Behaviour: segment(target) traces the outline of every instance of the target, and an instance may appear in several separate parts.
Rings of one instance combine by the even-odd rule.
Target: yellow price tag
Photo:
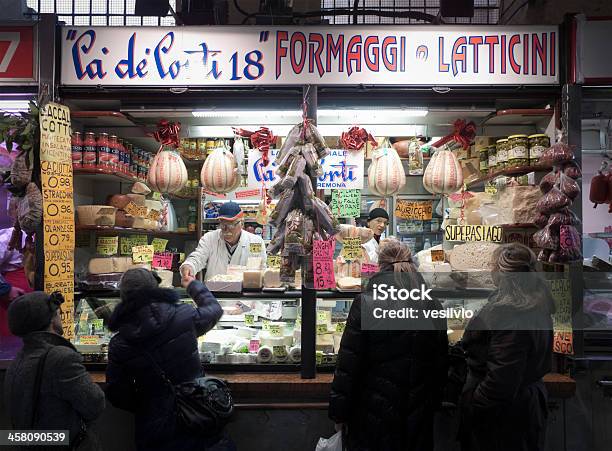
[[[328,333],[328,331],[327,324],[318,324],[317,327],[317,334],[319,334],[319,335]]]
[[[79,341],[81,345],[98,345],[99,343],[100,338],[98,336],[94,335],[84,335],[86,336],[81,336],[79,337]]]
[[[336,323],[336,332],[339,333],[343,333],[345,329],[346,325],[346,323],[344,322],[338,322],[340,323]]]
[[[117,254],[119,245],[119,239],[118,235],[113,237],[97,237],[96,253],[100,255],[109,256]]]
[[[134,263],[149,263],[153,261],[154,249],[153,245],[142,245],[140,246],[136,246],[132,247],[132,259]]]
[[[324,356],[322,351],[316,351],[316,361],[317,365],[321,365],[323,362],[323,358]]]
[[[152,196],[152,200],[160,201],[161,199],[161,193],[157,192],[153,192],[151,196]]]
[[[179,256],[179,263],[180,263],[184,262],[186,257],[185,254],[186,253],[180,253]]]
[[[282,337],[283,335],[281,326],[277,324],[269,324],[269,328],[270,336],[275,337]]]
[[[269,331],[270,329],[270,321],[266,319],[265,318],[262,322],[262,329],[265,330]]]
[[[154,221],[158,221],[160,217],[161,216],[160,211],[151,209],[151,210],[148,211],[147,218]]]
[[[270,268],[280,268],[281,262],[281,256],[269,255],[267,257],[267,267]]]
[[[245,325],[251,326],[254,325],[255,320],[253,314],[245,314],[244,317],[244,321]]]
[[[282,345],[274,345],[273,348],[273,356],[277,358],[284,358],[288,356],[286,346]]]
[[[262,251],[262,243],[250,243],[249,246],[249,252],[252,254],[260,254]]]
[[[345,238],[343,241],[343,246],[341,254],[346,260],[351,261],[359,260],[362,255],[361,240],[360,238]]]
[[[165,252],[168,241],[167,239],[155,238],[152,241],[151,245],[153,245],[155,253],[156,252]]]
[[[317,323],[327,323],[328,318],[327,311],[323,310],[318,310],[317,313]]]
[[[132,201],[130,201],[126,206],[124,209],[127,214],[137,217],[139,212],[139,207]]]

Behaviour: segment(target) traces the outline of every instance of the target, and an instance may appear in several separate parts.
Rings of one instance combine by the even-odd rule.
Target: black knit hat
[[[382,208],[375,208],[369,212],[368,218],[368,222],[374,219],[381,218],[385,218],[383,219],[389,220],[389,216],[387,212],[387,211]]]
[[[137,292],[144,289],[157,288],[162,279],[156,274],[156,272],[148,270],[144,268],[135,268],[127,271],[124,274],[121,278],[119,286],[121,299],[124,300],[132,293]]]
[[[47,329],[60,306],[64,301],[63,296],[58,291],[50,295],[41,291],[35,291],[19,297],[10,304],[8,310],[8,325],[12,334],[16,336],[22,337],[31,332],[44,330]]]

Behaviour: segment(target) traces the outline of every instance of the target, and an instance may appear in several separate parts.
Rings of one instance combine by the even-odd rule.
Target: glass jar
[[[197,139],[197,153],[192,157],[195,159],[200,160],[204,160],[206,157],[207,152],[206,145],[206,139],[204,138],[201,138]]]
[[[83,141],[83,168],[91,169],[97,167],[97,146],[95,138],[95,134],[92,132],[86,132],[85,137]]]
[[[108,139],[108,147],[109,151],[108,162],[108,167],[118,171],[119,167],[120,151],[118,139],[116,135],[111,135]]]
[[[495,172],[497,169],[497,153],[496,146],[492,145],[488,147],[488,165],[489,173]]]
[[[513,135],[508,138],[508,162],[509,166],[517,167],[529,165],[529,140],[527,135]]]
[[[83,140],[80,132],[74,132],[71,139],[71,151],[73,168],[77,169],[82,167],[83,147]]]
[[[496,169],[501,170],[508,166],[508,139],[501,139],[496,141],[496,148],[497,156],[496,160],[497,162]]]
[[[486,147],[482,147],[484,148],[479,149],[479,167],[480,173],[484,175],[488,174],[489,170],[489,161],[488,148]]]
[[[535,134],[528,137],[529,141],[529,157],[530,165],[534,166],[539,164],[539,160],[546,149],[550,147],[550,139],[548,135],[544,134]]]
[[[208,139],[206,142],[206,150],[207,156],[210,155],[215,148],[215,140],[211,139]]]
[[[98,167],[110,169],[112,164],[110,162],[111,158],[111,150],[109,146],[109,138],[107,133],[100,133],[98,136],[97,143],[96,143],[98,158]]]

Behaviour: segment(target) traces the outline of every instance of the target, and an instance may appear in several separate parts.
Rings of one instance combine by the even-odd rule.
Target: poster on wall
[[[330,154],[320,161],[323,173],[317,180],[317,189],[362,189],[364,181],[364,151],[354,152],[343,149],[331,149]],[[249,149],[248,158],[248,186],[252,189],[264,186],[268,189],[277,183],[281,178],[276,172],[277,165],[275,161],[280,149],[270,149],[269,154],[270,163],[266,166],[263,165],[261,154],[257,149]]]
[[[210,27],[80,27],[66,26],[62,28],[61,84],[73,86],[237,86],[260,85],[357,85],[362,84],[385,85],[423,85],[430,86],[559,84],[559,29],[555,26],[472,26],[467,29],[461,26],[426,26],[410,27],[391,25],[362,27],[325,26],[304,28],[292,26]]]
[[[71,156],[71,127],[70,112],[68,108],[56,103],[49,103],[40,108],[40,144],[41,178],[43,205],[44,253],[44,291],[48,293],[59,291],[64,296],[65,302],[62,306],[62,321],[65,338],[70,339],[74,337],[74,254],[75,242],[72,163]]]
[[[556,310],[553,316],[553,351],[556,353],[573,355],[573,337],[572,316],[571,287],[570,280],[566,279],[549,280],[552,297],[555,301]]]

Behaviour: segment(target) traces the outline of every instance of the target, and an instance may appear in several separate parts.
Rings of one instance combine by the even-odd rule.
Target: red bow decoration
[[[268,153],[271,145],[276,139],[271,130],[266,127],[260,127],[259,131],[253,132],[238,128],[233,128],[235,133],[240,136],[249,138],[251,145],[259,150],[262,154],[262,160],[264,167],[268,165],[269,161]]]
[[[374,137],[370,134],[363,128],[361,128],[354,126],[347,131],[342,133],[340,140],[340,142],[344,149],[355,151],[361,150],[368,141],[372,146],[376,147],[378,144]]]
[[[178,148],[180,144],[179,133],[181,126],[180,122],[172,123],[164,119],[159,122],[157,126],[158,130],[156,132],[147,134],[148,136],[152,136],[154,139],[160,143],[160,151],[163,146],[170,146],[174,148]]]
[[[452,133],[433,143],[433,147],[439,147],[452,140],[453,140],[459,144],[465,149],[469,148],[476,135],[476,124],[472,121],[466,124],[466,121],[462,119],[457,119],[453,124],[454,128]]]

